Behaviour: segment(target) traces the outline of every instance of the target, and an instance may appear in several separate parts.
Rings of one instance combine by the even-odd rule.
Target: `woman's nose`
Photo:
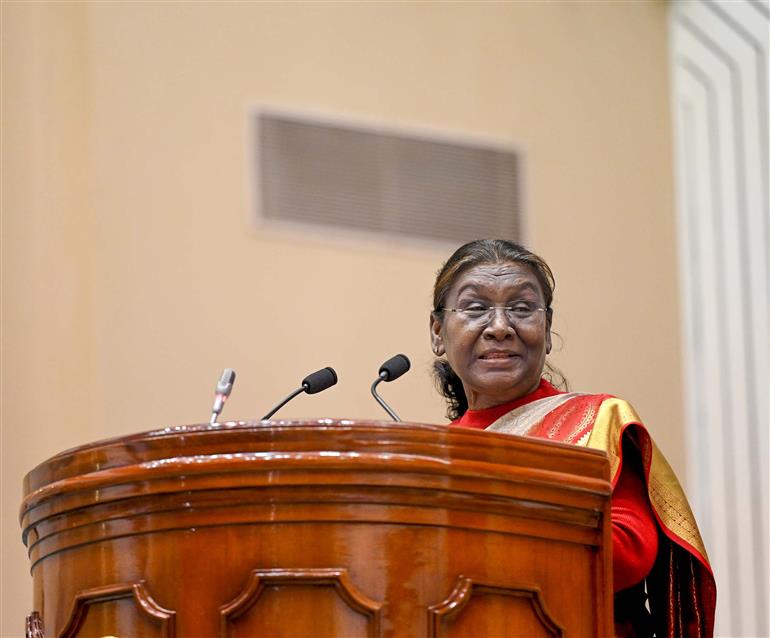
[[[497,339],[505,338],[514,334],[515,330],[511,321],[509,320],[504,308],[496,307],[491,309],[491,315],[487,324],[484,333]]]

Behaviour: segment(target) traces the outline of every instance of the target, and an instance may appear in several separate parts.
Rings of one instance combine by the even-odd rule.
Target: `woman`
[[[616,633],[631,636],[712,636],[716,589],[704,547],[687,501],[673,472],[629,404],[611,396],[560,392],[542,376],[551,347],[552,301],[555,282],[547,263],[519,245],[503,240],[478,240],[461,246],[444,265],[436,278],[430,326],[437,386],[448,402],[448,414],[454,425],[547,439],[605,450],[610,458],[613,490],[612,507],[613,565]],[[645,605],[645,589],[649,598],[649,613]]]

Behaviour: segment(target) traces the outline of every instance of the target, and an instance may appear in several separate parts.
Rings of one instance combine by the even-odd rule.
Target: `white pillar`
[[[675,126],[680,270],[686,399],[688,462],[688,491],[714,568],[718,587],[716,636],[770,636],[770,539],[768,535],[770,392],[769,254],[770,247],[769,82],[770,3],[762,0],[677,0],[670,8],[672,106]]]

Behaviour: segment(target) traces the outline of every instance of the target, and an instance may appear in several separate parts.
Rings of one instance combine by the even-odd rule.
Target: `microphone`
[[[410,361],[404,354],[398,354],[382,364],[379,370],[379,376],[373,383],[371,387],[371,392],[376,401],[380,404],[394,421],[402,421],[396,414],[377,393],[376,388],[381,381],[390,382],[400,377],[410,369]]]
[[[222,371],[216,387],[216,392],[210,420],[210,424],[214,424],[222,410],[226,401],[230,394],[236,377],[236,372],[232,369],[227,368]]]
[[[271,416],[296,396],[304,392],[308,394],[315,394],[327,389],[336,384],[338,379],[335,370],[330,367],[326,367],[309,375],[302,380],[301,387],[297,389],[290,394],[263,417],[262,421],[268,420]]]

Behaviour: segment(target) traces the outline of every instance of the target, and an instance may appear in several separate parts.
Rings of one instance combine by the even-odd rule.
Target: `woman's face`
[[[545,312],[537,311],[528,320],[508,319],[506,311],[494,310],[488,320],[475,320],[460,312],[445,311],[439,315],[431,314],[431,337],[434,352],[439,356],[445,355],[452,368],[461,379],[471,409],[482,409],[502,404],[524,396],[538,387],[547,354],[551,349],[550,322]],[[444,304],[445,308],[471,308],[481,306],[513,306],[518,302],[533,303],[542,308],[546,307],[543,291],[534,271],[527,264],[515,263],[478,265],[461,274],[449,290]]]

